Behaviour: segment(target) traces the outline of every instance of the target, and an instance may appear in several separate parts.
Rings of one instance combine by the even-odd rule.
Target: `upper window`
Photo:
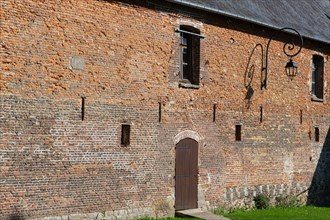
[[[181,82],[184,83],[198,86],[200,82],[200,40],[203,36],[200,35],[200,31],[192,27],[186,26],[180,26],[180,31],[179,29],[181,39],[180,44],[180,74]]]
[[[317,55],[313,55],[312,64],[312,99],[314,100],[318,100],[322,101],[323,99],[324,79],[324,58],[321,56]]]

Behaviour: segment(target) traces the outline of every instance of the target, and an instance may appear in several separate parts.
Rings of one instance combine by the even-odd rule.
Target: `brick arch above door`
[[[190,130],[186,130],[184,131],[183,131],[179,133],[173,138],[174,144],[176,144],[180,142],[182,140],[188,138],[192,139],[198,142],[199,144],[203,139],[203,137],[198,133],[194,131]]]

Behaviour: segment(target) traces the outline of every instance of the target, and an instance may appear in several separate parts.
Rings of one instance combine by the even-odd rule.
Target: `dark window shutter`
[[[316,72],[317,71],[317,89],[316,93],[318,98],[323,99],[324,80],[324,76],[323,78],[324,72],[323,74],[324,68],[324,64],[323,57],[318,57]]]
[[[323,99],[324,81],[324,58],[321,56],[317,55],[313,55],[313,59],[312,80],[312,95],[319,99]]]
[[[193,65],[192,78],[193,78],[191,82],[193,83],[191,84],[199,85],[200,81],[200,38],[198,37],[193,37],[192,40],[192,48],[193,52],[192,67]]]
[[[187,78],[191,84],[193,79],[192,75],[193,69],[193,64],[192,62],[194,54],[193,43],[192,41],[193,37],[192,35],[189,35],[188,40],[188,65],[189,63],[188,68],[188,74]]]

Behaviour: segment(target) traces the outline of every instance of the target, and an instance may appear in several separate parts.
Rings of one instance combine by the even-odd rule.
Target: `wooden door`
[[[197,193],[198,175],[197,177],[198,171],[198,144],[195,140],[187,138],[182,140],[176,145],[175,180],[175,209],[178,210],[192,209],[198,207],[197,202]]]

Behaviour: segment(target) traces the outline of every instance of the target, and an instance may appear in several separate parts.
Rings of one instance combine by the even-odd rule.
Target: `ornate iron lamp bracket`
[[[293,41],[289,41],[284,43],[283,50],[284,54],[289,57],[291,64],[293,63],[294,65],[289,65],[287,64],[286,68],[289,66],[293,66],[295,67],[295,71],[297,71],[297,65],[296,67],[292,60],[293,56],[294,57],[300,53],[302,49],[303,45],[303,39],[300,33],[296,30],[292,28],[286,27],[280,29],[271,36],[267,44],[266,49],[265,65],[262,69],[262,76],[261,89],[263,89],[267,87],[268,69],[268,60],[269,56],[268,53],[270,44],[273,38],[277,36],[279,32],[285,31],[289,31],[299,36],[300,42],[299,48],[294,54],[295,49],[295,45]],[[287,74],[291,79],[295,76],[296,72],[291,75]]]

